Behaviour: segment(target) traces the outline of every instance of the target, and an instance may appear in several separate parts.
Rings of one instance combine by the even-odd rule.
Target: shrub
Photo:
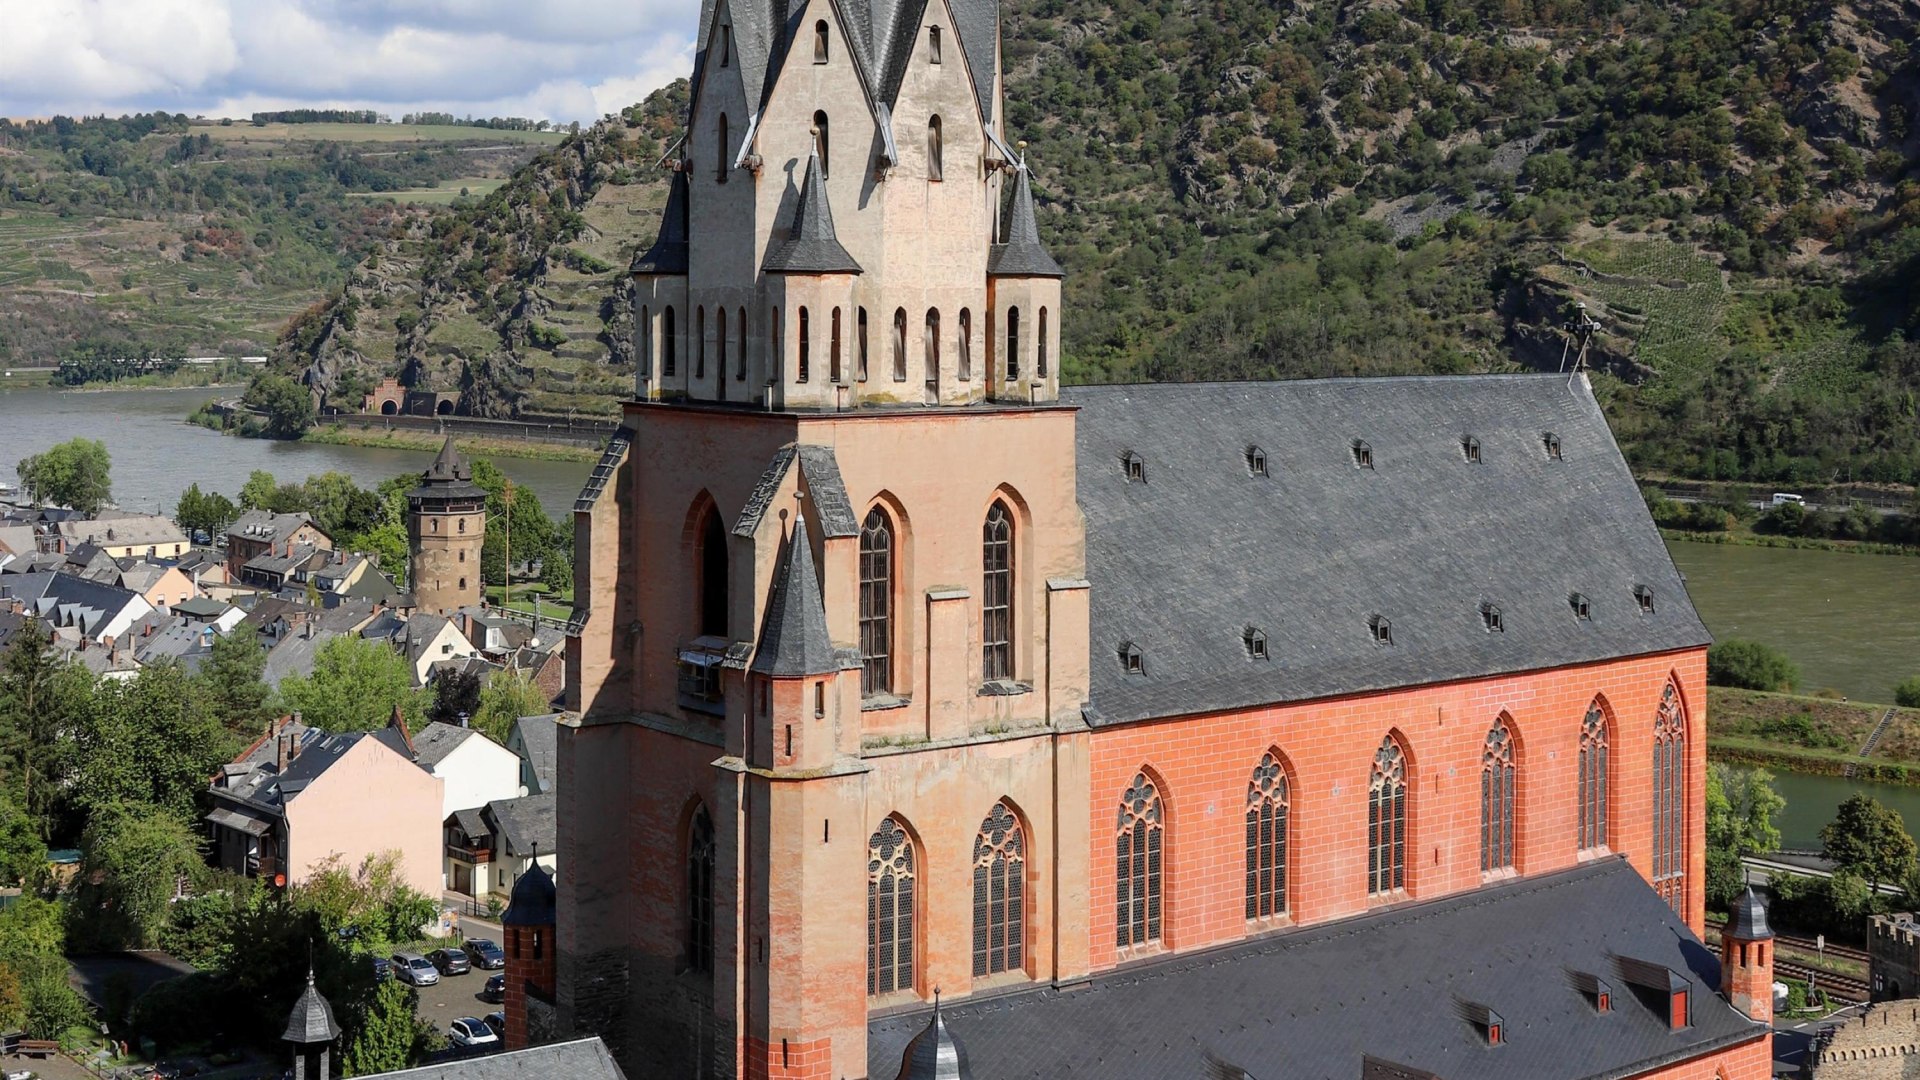
[[[1896,685],[1894,689],[1895,704],[1903,707],[1914,708],[1920,708],[1920,676],[1913,676]]]
[[[1713,645],[1708,654],[1708,682],[1713,685],[1765,691],[1789,691],[1799,679],[1798,669],[1782,652],[1760,643],[1739,639],[1732,639]]]

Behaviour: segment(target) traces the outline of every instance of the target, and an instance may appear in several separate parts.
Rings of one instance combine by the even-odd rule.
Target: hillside
[[[485,130],[467,126],[207,123],[162,113],[117,119],[66,119],[34,124],[0,123],[0,364],[41,366],[77,356],[264,354],[290,318],[340,283],[380,237],[457,199],[462,188],[481,193],[497,185],[561,133]]]
[[[1920,61],[1912,46],[1917,0],[1706,0],[1652,4],[1611,0],[1298,0],[1004,0],[1009,134],[1030,141],[1048,240],[1067,269],[1066,372],[1079,381],[1273,377],[1558,368],[1576,301],[1601,324],[1588,360],[1626,451],[1642,472],[1787,483],[1920,480],[1920,294]],[[332,296],[295,322],[275,356],[348,406],[374,378],[395,372],[432,389],[464,389],[474,410],[491,415],[610,412],[631,371],[621,266],[654,232],[662,188],[653,164],[675,133],[686,90],[680,83],[543,156],[481,202],[409,221]]]

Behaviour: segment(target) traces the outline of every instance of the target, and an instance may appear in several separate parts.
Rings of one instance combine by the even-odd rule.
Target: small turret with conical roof
[[[508,1049],[520,1049],[538,1043],[529,1014],[551,1015],[557,982],[557,946],[555,941],[557,892],[552,874],[540,863],[536,845],[529,865],[513,886],[509,905],[501,918],[506,956],[504,1013],[506,1021],[504,1039]]]
[[[293,1080],[328,1080],[330,1073],[330,1053],[332,1044],[341,1034],[329,1002],[316,988],[314,973],[310,967],[306,987],[294,1005],[281,1038],[293,1048]]]
[[[1728,923],[1722,932],[1721,991],[1736,1009],[1755,1021],[1770,1023],[1773,1015],[1773,933],[1768,923],[1766,905],[1749,884],[1732,906]]]
[[[417,610],[443,615],[481,602],[480,557],[484,542],[486,492],[472,482],[472,470],[449,434],[435,460],[421,476],[421,483],[407,494],[410,557],[409,584]]]
[[[793,274],[860,274],[862,269],[837,238],[818,153],[810,152],[788,238],[770,247],[763,266],[766,271]]]
[[[999,227],[999,242],[991,245],[988,262],[988,284],[994,331],[987,342],[993,361],[989,375],[989,395],[996,400],[1022,402],[1053,401],[1058,397],[1059,316],[1063,270],[1041,244],[1027,162],[1022,158],[1012,165],[1011,189]]]
[[[933,1015],[926,1027],[910,1041],[904,1053],[897,1080],[973,1080],[965,1049],[946,1027],[942,1012],[939,993],[936,988]]]

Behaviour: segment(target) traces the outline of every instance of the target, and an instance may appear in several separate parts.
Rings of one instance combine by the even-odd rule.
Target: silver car
[[[431,961],[418,953],[394,953],[390,960],[394,976],[402,981],[418,987],[437,984],[440,980],[440,974]]]

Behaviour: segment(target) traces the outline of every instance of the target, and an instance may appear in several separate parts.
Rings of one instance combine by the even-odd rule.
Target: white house
[[[397,631],[395,637],[414,672],[415,686],[424,686],[430,681],[435,663],[475,656],[478,652],[455,623],[444,617],[427,613],[416,613]]]
[[[450,820],[458,811],[475,810],[497,801],[514,799],[522,794],[520,757],[476,730],[435,721],[412,737],[416,763],[443,781],[442,821]],[[454,867],[449,854],[443,856],[443,887],[454,880]]]

